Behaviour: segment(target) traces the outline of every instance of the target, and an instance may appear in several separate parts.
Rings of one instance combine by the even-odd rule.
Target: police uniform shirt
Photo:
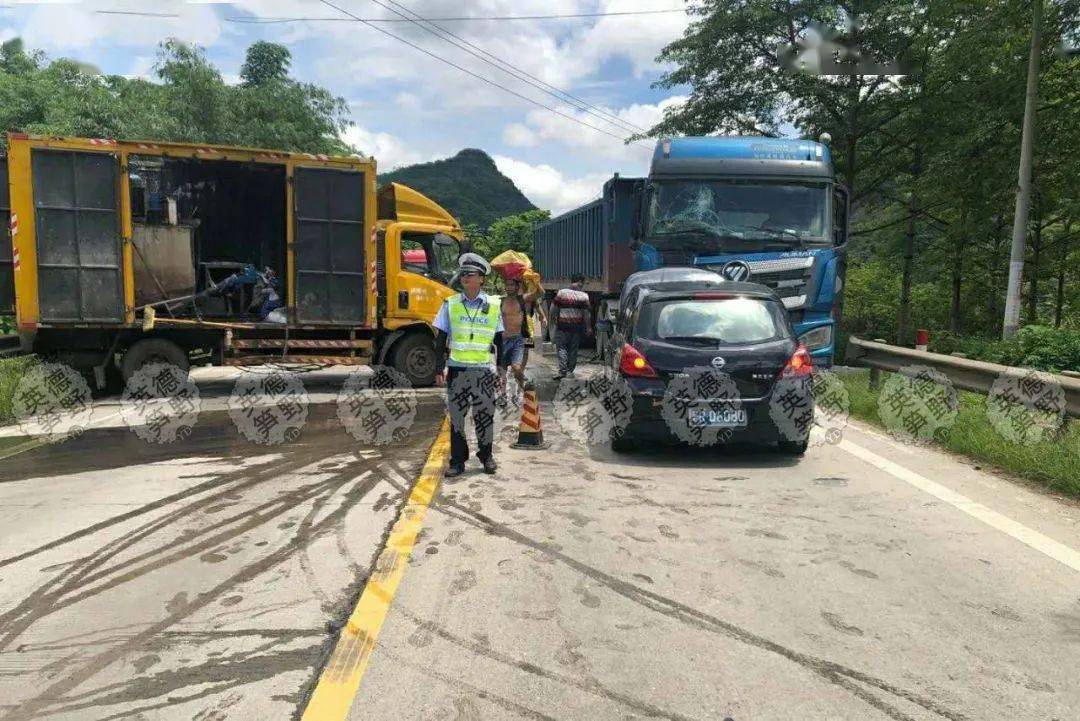
[[[445,333],[449,336],[451,335],[451,321],[449,313],[449,301],[444,301],[439,310],[432,325],[436,329]],[[463,293],[459,294],[466,310],[471,314],[480,312],[485,303],[489,302],[488,295],[482,291],[474,299],[470,300]],[[447,358],[446,366],[457,367],[471,367],[464,364],[456,362],[451,358]],[[495,333],[505,332],[501,315],[499,313]]]

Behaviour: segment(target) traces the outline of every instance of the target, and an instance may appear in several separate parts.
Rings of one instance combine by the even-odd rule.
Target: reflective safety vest
[[[500,316],[500,303],[498,299],[488,298],[486,311],[482,309],[469,310],[465,306],[460,293],[448,299],[448,309],[450,320],[450,360],[457,364],[476,366],[490,365],[492,352],[491,348]]]

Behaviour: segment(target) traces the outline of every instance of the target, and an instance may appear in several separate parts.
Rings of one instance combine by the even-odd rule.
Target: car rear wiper
[[[721,343],[723,339],[705,336],[667,336],[660,339],[665,342],[692,342],[705,344],[709,345]]]

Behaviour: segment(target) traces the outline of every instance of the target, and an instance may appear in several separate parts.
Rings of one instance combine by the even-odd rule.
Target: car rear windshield
[[[651,302],[644,305],[636,327],[637,335],[641,337],[672,342],[735,344],[752,344],[783,338],[786,334],[783,309],[773,301],[754,298],[731,298],[727,299],[681,299]]]

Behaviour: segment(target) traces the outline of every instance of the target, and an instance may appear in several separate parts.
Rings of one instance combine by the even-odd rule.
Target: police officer
[[[493,359],[502,359],[501,345],[503,328],[499,301],[480,290],[491,267],[485,259],[474,253],[465,253],[459,257],[458,278],[463,291],[445,300],[433,323],[436,330],[436,359],[437,383],[447,385],[448,408],[451,421],[451,456],[445,477],[453,477],[462,474],[469,452],[465,431],[465,417],[471,407],[477,438],[477,455],[486,473],[493,474],[498,469],[492,454],[495,403],[498,380]]]

